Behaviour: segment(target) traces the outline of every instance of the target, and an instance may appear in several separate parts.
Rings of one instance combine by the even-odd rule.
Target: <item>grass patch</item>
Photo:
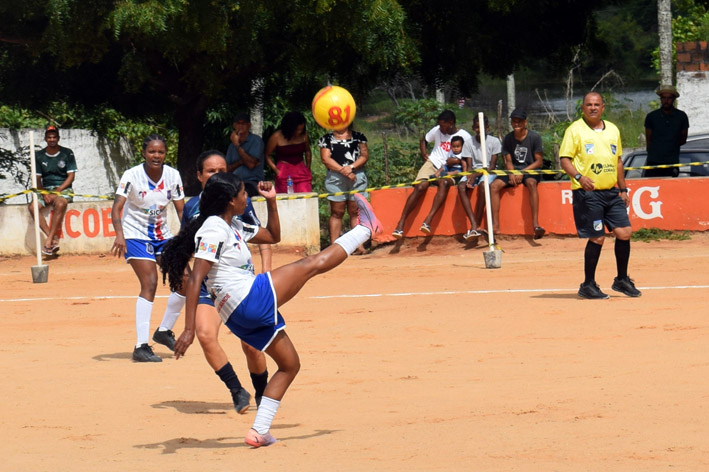
[[[631,236],[632,241],[640,241],[648,243],[652,241],[664,240],[687,240],[691,239],[691,235],[689,231],[676,231],[664,230],[656,228],[642,228],[633,232],[632,237]]]

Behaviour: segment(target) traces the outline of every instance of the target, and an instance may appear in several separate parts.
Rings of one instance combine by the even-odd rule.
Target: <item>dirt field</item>
[[[383,246],[366,256],[352,257],[339,268],[311,281],[295,299],[282,308],[291,338],[301,354],[302,370],[282,403],[272,430],[280,443],[253,451],[242,442],[256,411],[240,416],[233,411],[228,392],[209,368],[196,341],[185,358],[176,362],[162,345],[154,348],[165,361],[160,364],[136,364],[131,361],[137,281],[127,264],[104,256],[64,256],[50,262],[49,284],[32,284],[30,268],[35,258],[0,258],[0,396],[0,450],[5,471],[208,471],[212,470],[461,471],[611,471],[709,470],[709,232],[689,240],[632,244],[631,274],[644,296],[632,300],[609,290],[615,271],[612,241],[607,241],[598,269],[598,282],[612,299],[600,301],[579,300],[575,294],[582,277],[582,239],[504,240],[501,269],[485,269],[481,247],[468,249],[452,238],[408,241],[403,247]],[[220,338],[246,387],[252,389],[238,341],[223,328]],[[155,330],[165,308],[167,289],[160,286],[151,325]],[[295,253],[276,253],[276,266],[296,259]]]

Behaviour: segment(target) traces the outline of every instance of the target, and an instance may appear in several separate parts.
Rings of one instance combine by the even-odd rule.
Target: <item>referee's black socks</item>
[[[627,270],[629,261],[630,251],[630,241],[626,240],[616,239],[615,246],[615,253],[617,268],[617,272],[618,278],[623,278],[627,277]]]
[[[600,257],[602,246],[589,240],[588,239],[584,254],[584,269],[585,279],[584,284],[590,283],[595,281],[595,274],[597,265]]]

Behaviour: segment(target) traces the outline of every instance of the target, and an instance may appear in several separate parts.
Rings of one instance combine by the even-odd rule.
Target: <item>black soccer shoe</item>
[[[144,343],[134,349],[132,357],[135,362],[162,362],[162,358],[154,354],[152,348],[146,343]]]
[[[578,291],[578,295],[582,298],[589,299],[607,299],[610,297],[601,291],[599,286],[593,281],[588,283],[582,283]]]
[[[251,395],[243,387],[239,389],[230,389],[234,405],[235,410],[240,414],[244,414],[249,408]]]
[[[638,297],[642,295],[642,292],[637,289],[634,284],[634,281],[627,276],[622,278],[616,277],[612,285],[613,290],[624,294],[630,297]]]
[[[163,331],[156,330],[153,335],[153,341],[157,343],[161,344],[165,346],[169,349],[174,352],[174,348],[176,340],[173,331],[169,330]]]

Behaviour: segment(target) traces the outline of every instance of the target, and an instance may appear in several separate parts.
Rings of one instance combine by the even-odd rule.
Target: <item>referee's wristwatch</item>
[[[574,177],[575,180],[578,181],[579,181],[582,176],[582,174],[581,173],[577,173]]]

